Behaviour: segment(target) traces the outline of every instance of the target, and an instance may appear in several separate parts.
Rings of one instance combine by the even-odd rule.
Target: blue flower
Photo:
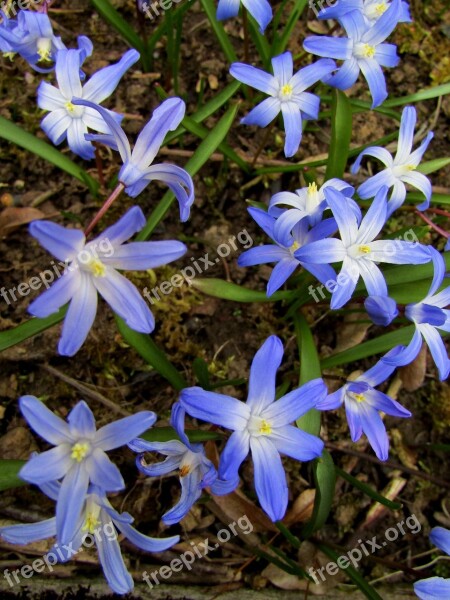
[[[31,428],[43,438],[55,447],[31,458],[22,468],[19,474],[25,481],[39,485],[62,479],[61,487],[56,508],[56,525],[58,541],[63,544],[72,539],[90,482],[106,491],[117,491],[124,488],[124,482],[119,470],[108,458],[106,451],[123,446],[154,424],[156,416],[153,412],[143,411],[104,426],[97,431],[93,414],[87,404],[83,401],[78,402],[68,415],[67,423],[50,411],[43,403],[33,396],[24,396],[19,399],[21,412]]]
[[[136,463],[139,470],[149,477],[157,477],[171,472],[178,469],[182,491],[179,502],[170,510],[163,515],[162,520],[167,525],[175,524],[185,517],[193,505],[201,495],[203,487],[210,486],[217,478],[217,472],[211,461],[206,458],[203,444],[191,444],[183,428],[185,412],[178,402],[172,408],[172,415],[171,422],[181,440],[172,440],[165,442],[151,442],[141,439],[135,439],[127,445],[134,451],[140,453],[136,459]],[[163,462],[159,463],[146,464],[144,453],[155,451],[168,457]]]
[[[333,5],[322,9],[318,15],[318,18],[323,20],[332,19],[340,20],[342,16],[354,10],[358,10],[364,17],[368,26],[373,26],[391,5],[391,0],[337,0]],[[402,0],[401,5],[401,12],[399,22],[412,22],[408,2]]]
[[[434,134],[432,132],[428,133],[419,148],[412,152],[412,148],[416,118],[416,109],[412,107],[405,107],[402,113],[397,150],[395,158],[383,147],[369,147],[361,152],[351,170],[353,174],[357,173],[360,167],[363,156],[369,155],[379,159],[387,168],[367,179],[358,189],[359,196],[364,199],[373,197],[381,186],[393,187],[388,206],[388,217],[404,202],[406,195],[405,183],[411,185],[421,191],[426,199],[421,205],[416,206],[420,210],[426,210],[429,205],[432,193],[432,187],[428,178],[416,170]]]
[[[29,305],[28,310],[32,315],[43,318],[57,311],[68,302],[70,302],[65,319],[58,348],[59,353],[66,356],[73,356],[83,344],[95,319],[97,308],[97,294],[98,292],[117,314],[124,319],[130,328],[143,333],[150,333],[154,328],[155,324],[153,315],[135,286],[116,270],[147,270],[166,264],[183,256],[187,247],[179,241],[160,241],[123,243],[145,226],[146,220],[141,209],[135,205],[117,223],[107,229],[97,238],[87,243],[82,230],[68,229],[48,221],[35,221],[30,226],[30,234],[37,239],[41,245],[59,260],[69,263],[62,276],[48,289]]]
[[[86,542],[91,546],[93,538],[97,548],[100,563],[103,569],[105,577],[111,589],[118,594],[125,594],[132,591],[134,582],[125,565],[121,554],[117,531],[121,533],[126,539],[139,548],[147,552],[163,552],[179,542],[179,535],[161,539],[152,538],[144,535],[131,526],[134,519],[127,513],[119,513],[111,506],[102,489],[96,486],[90,486],[87,494],[81,500],[80,514],[76,519],[71,538],[61,546],[56,545],[44,556],[55,557],[58,562],[66,562],[81,549]],[[7,543],[22,545],[52,537],[57,534],[57,518],[53,518],[33,524],[23,524],[1,527],[0,534]],[[57,482],[40,485],[41,490],[58,503],[63,489]]]
[[[244,7],[258,23],[261,33],[264,33],[267,26],[272,19],[272,9],[270,3],[266,0],[219,0],[216,16],[218,20],[222,20],[234,17],[238,15],[241,1]]]
[[[261,209],[252,207],[247,210],[253,218],[269,237],[276,243],[254,247],[241,254],[238,260],[238,266],[245,267],[275,262],[277,263],[273,270],[267,285],[267,295],[270,296],[281,287],[298,267],[302,266],[312,274],[322,283],[337,277],[331,266],[309,263],[304,263],[295,257],[295,251],[299,248],[333,234],[337,227],[335,219],[327,219],[319,223],[310,230],[306,218],[295,224],[292,233],[292,241],[285,246],[276,240],[274,230],[276,226],[277,219]]]
[[[301,220],[305,218],[310,226],[317,225],[322,219],[324,210],[328,208],[324,192],[326,188],[331,186],[344,194],[357,214],[360,213],[358,206],[351,198],[354,192],[354,188],[338,178],[332,178],[327,181],[318,189],[316,183],[311,183],[306,187],[296,190],[295,193],[289,192],[281,192],[277,193],[271,198],[269,203],[268,214],[277,218],[274,227],[274,236],[280,243],[286,246],[293,243],[291,232],[295,225]],[[283,210],[286,206],[287,210]]]
[[[135,50],[128,50],[117,64],[103,68],[93,75],[86,84],[82,85],[80,78],[80,65],[84,59],[84,55],[78,50],[59,50],[56,61],[56,76],[59,88],[57,88],[45,82],[41,83],[38,89],[38,106],[42,109],[51,112],[42,120],[41,127],[54,144],[58,145],[67,138],[69,146],[74,153],[85,159],[93,159],[95,154],[93,144],[84,138],[89,128],[104,134],[110,134],[110,129],[106,122],[99,116],[97,111],[91,108],[76,106],[72,103],[73,97],[81,97],[92,102],[98,103],[110,96],[117,86],[122,76],[139,58],[139,53]],[[117,113],[104,109],[115,123],[119,123],[123,117]]]
[[[430,252],[434,266],[434,276],[428,294],[421,302],[408,304],[405,309],[405,315],[416,327],[415,332],[407,348],[398,347],[396,353],[383,358],[387,363],[397,366],[403,366],[412,362],[420,352],[423,338],[427,344],[439,372],[441,382],[449,377],[450,369],[450,361],[445,344],[440,335],[438,329],[450,333],[450,310],[444,308],[450,305],[450,286],[438,292],[443,282],[446,269],[444,259],[438,251],[431,247]]]
[[[365,433],[371,446],[380,460],[384,461],[388,459],[389,453],[389,441],[384,423],[379,413],[381,411],[389,415],[397,417],[410,417],[411,413],[390,397],[374,388],[382,383],[391,375],[395,368],[380,360],[374,367],[350,380],[339,390],[327,396],[327,398],[317,404],[316,409],[321,410],[334,410],[344,403],[352,441],[357,442],[363,433]]]
[[[323,80],[327,83],[339,89],[346,90],[353,86],[361,70],[366,79],[373,99],[372,108],[379,106],[387,97],[386,83],[381,66],[388,67],[398,66],[399,60],[396,45],[383,43],[393,30],[398,22],[401,15],[401,7],[400,0],[393,0],[391,5],[377,21],[373,27],[368,27],[363,16],[358,10],[354,10],[342,16],[340,20],[346,32],[348,37],[311,36],[305,40],[303,46],[308,52],[320,56],[343,60],[344,62],[336,74]]]
[[[337,286],[333,292],[330,305],[332,309],[339,309],[349,301],[360,277],[362,277],[370,296],[388,296],[387,286],[382,273],[377,264],[381,262],[396,264],[422,264],[431,261],[431,256],[426,246],[414,243],[396,240],[395,244],[389,240],[374,240],[386,222],[387,206],[387,188],[383,187],[379,190],[372,204],[358,227],[358,220],[342,193],[330,187],[325,190],[325,195],[339,228],[341,240],[333,238],[315,241],[295,251],[294,257],[305,263],[327,263],[342,262],[341,271],[337,278]]]
[[[301,461],[309,461],[321,455],[324,444],[320,439],[301,430],[290,424],[312,408],[326,396],[326,386],[321,379],[315,379],[275,401],[275,386],[276,372],[281,362],[283,354],[283,348],[280,338],[271,335],[257,352],[253,360],[250,372],[248,398],[246,404],[229,396],[206,391],[199,387],[193,387],[182,390],[180,397],[181,405],[191,416],[234,430],[220,456],[219,477],[224,480],[236,480],[240,465],[251,450],[253,460],[256,490],[261,506],[273,521],[282,519],[286,511],[288,500],[288,492],[285,474],[280,457],[280,453]]]
[[[414,584],[414,590],[417,596],[422,600],[443,600],[450,597],[450,578],[433,577],[419,581]],[[430,539],[435,546],[450,556],[450,531],[442,527],[436,527],[431,530]]]
[[[54,35],[51,23],[47,14],[31,11],[21,10],[16,21],[9,19],[2,13],[3,19],[3,23],[0,27],[0,38],[2,42],[8,44],[10,49],[5,51],[9,52],[18,53],[37,71],[43,73],[49,72],[54,68],[38,66],[41,61],[47,63],[55,61],[58,52],[66,48],[60,37]],[[86,38],[82,37],[78,39],[85,40]]]
[[[318,81],[336,69],[335,61],[323,59],[305,67],[293,75],[293,60],[291,52],[286,52],[271,59],[274,76],[266,72],[244,63],[235,63],[231,65],[230,72],[237,80],[271,96],[259,104],[245,117],[240,122],[244,124],[265,127],[282,111],[283,118],[286,135],[284,151],[287,157],[294,156],[299,147],[302,135],[302,119],[318,119],[320,97],[305,91]]]
[[[373,295],[368,297],[364,302],[365,308],[372,321],[377,325],[386,327],[388,325],[396,318],[399,312],[395,300],[387,296],[377,296]]]
[[[179,98],[171,98],[166,100],[154,111],[151,119],[141,132],[132,151],[126,135],[122,129],[110,115],[107,110],[87,100],[79,99],[72,101],[75,105],[89,107],[97,111],[110,127],[112,135],[87,135],[85,139],[98,141],[119,151],[123,164],[118,176],[119,181],[125,186],[127,194],[133,198],[137,196],[146,188],[150,181],[157,180],[167,183],[179,202],[180,210],[180,219],[184,222],[189,218],[190,208],[194,201],[194,189],[191,176],[183,169],[175,165],[163,164],[151,165],[164,140],[167,133],[176,129],[184,117],[185,111],[185,103]]]

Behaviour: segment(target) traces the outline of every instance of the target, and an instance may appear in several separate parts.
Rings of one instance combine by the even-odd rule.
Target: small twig
[[[124,184],[119,183],[115,189],[106,201],[102,207],[89,224],[85,230],[84,235],[85,233],[86,238],[98,222],[104,215],[109,209],[113,203],[122,192],[125,188]]]
[[[265,134],[263,139],[254,156],[251,165],[252,169],[254,167],[257,160],[261,152],[265,146],[266,145],[275,123],[275,119],[268,127]]]
[[[131,413],[117,405],[113,402],[98,392],[90,388],[86,385],[66,375],[57,369],[49,365],[41,364],[40,367],[52,375],[58,378],[79,391],[88,397],[99,402],[110,409],[125,416],[130,416]]]
[[[421,212],[417,210],[416,209],[416,214],[426,223],[433,229],[438,233],[447,239],[450,237],[450,233],[445,231],[428,218],[428,217]]]

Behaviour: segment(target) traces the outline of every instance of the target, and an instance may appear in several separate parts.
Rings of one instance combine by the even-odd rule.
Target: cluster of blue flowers
[[[137,453],[136,467],[149,478],[177,471],[182,490],[179,502],[161,517],[170,526],[184,518],[206,487],[210,494],[228,494],[239,486],[239,468],[250,452],[253,463],[255,490],[262,508],[274,523],[284,517],[288,502],[287,481],[280,454],[304,462],[321,457],[325,442],[292,424],[311,409],[334,410],[344,405],[352,439],[355,443],[364,433],[378,458],[384,462],[389,456],[389,439],[381,413],[406,419],[412,413],[377,388],[398,368],[415,360],[425,340],[443,381],[450,375],[450,361],[440,332],[450,332],[450,287],[443,284],[447,272],[442,255],[435,248],[414,242],[377,239],[389,218],[405,201],[407,184],[423,192],[424,200],[418,210],[427,210],[432,192],[430,180],[417,170],[433,134],[429,133],[416,150],[412,150],[417,115],[415,108],[407,105],[402,114],[395,158],[383,147],[368,147],[357,157],[351,172],[357,174],[364,156],[377,158],[386,167],[356,188],[337,177],[294,191],[280,191],[270,199],[268,210],[251,207],[248,212],[273,243],[249,249],[238,258],[242,267],[276,262],[267,286],[268,297],[282,286],[299,266],[332,290],[330,309],[340,309],[350,301],[361,278],[367,291],[364,307],[375,325],[388,326],[399,314],[399,308],[390,293],[379,263],[411,265],[433,263],[434,275],[427,297],[404,308],[403,314],[416,328],[409,345],[392,347],[369,371],[353,373],[339,390],[330,393],[320,377],[276,399],[276,374],[284,355],[281,339],[270,335],[255,355],[250,370],[247,402],[192,386],[181,391],[170,418],[177,437],[167,442],[151,442],[139,437],[156,422],[156,414],[146,410],[96,430],[93,414],[83,400],[72,409],[65,423],[33,396],[24,396],[19,401],[22,414],[32,428],[54,448],[32,457],[19,473],[24,480],[39,486],[56,504],[56,517],[41,523],[0,527],[0,535],[9,542],[20,544],[55,536],[58,543],[78,549],[88,533],[109,525],[143,550],[157,553],[178,543],[179,535],[156,541],[134,530],[130,514],[115,512],[106,495],[123,489],[126,483],[105,452],[126,445]],[[66,140],[71,150],[86,161],[95,157],[95,142],[117,150],[122,161],[114,197],[123,192],[136,199],[153,179],[166,183],[179,201],[181,221],[187,221],[194,198],[193,178],[183,169],[171,164],[152,164],[167,134],[179,126],[185,114],[185,103],[179,98],[169,98],[156,109],[132,148],[121,126],[123,116],[99,105],[115,91],[123,75],[139,58],[139,53],[130,49],[116,64],[103,68],[86,80],[82,67],[94,50],[90,39],[80,35],[77,49],[69,49],[54,35],[48,14],[22,10],[16,21],[3,14],[0,26],[0,50],[9,57],[17,53],[40,73],[55,72],[57,86],[41,81],[37,93],[39,107],[48,112],[40,126],[56,146]],[[384,42],[399,22],[410,21],[408,5],[400,0],[340,0],[320,12],[319,19],[336,19],[346,36],[312,36],[303,41],[305,50],[322,58],[294,73],[294,58],[289,51],[271,59],[273,74],[243,63],[234,63],[229,70],[234,78],[269,96],[242,118],[242,124],[266,127],[281,113],[285,130],[284,154],[290,158],[298,152],[304,120],[318,119],[320,98],[307,90],[321,82],[345,91],[354,85],[361,71],[368,84],[375,108],[388,97],[382,67],[395,67],[399,61],[395,45]],[[147,223],[140,207],[136,205],[91,242],[82,231],[46,221],[32,222],[29,233],[53,256],[67,264],[64,275],[29,305],[30,314],[45,318],[68,304],[58,348],[61,355],[73,356],[83,344],[95,319],[99,294],[132,330],[150,334],[156,325],[152,314],[136,287],[118,271],[151,269],[181,258],[188,248],[178,241],[127,242]],[[109,584],[116,593],[128,593],[134,585],[122,559],[117,539],[96,538],[99,557]],[[202,444],[191,442],[185,430],[186,415],[232,431],[221,453],[217,470]],[[241,0],[263,33],[272,18],[272,8],[267,0]],[[448,581],[435,578],[415,584],[419,598],[431,598],[449,592]],[[238,15],[240,0],[219,0],[217,19],[224,19]],[[444,551],[449,552],[449,532],[436,527],[431,540]],[[146,463],[147,452],[156,452],[166,457],[162,463]],[[373,200],[364,215],[355,198]]]

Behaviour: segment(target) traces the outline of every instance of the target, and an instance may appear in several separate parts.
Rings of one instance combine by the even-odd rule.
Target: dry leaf
[[[337,344],[334,352],[340,352],[353,347],[361,343],[365,338],[367,332],[371,325],[371,323],[361,322],[362,317],[361,313],[350,313],[345,316],[343,325],[337,330]]]
[[[403,384],[403,386],[407,391],[412,392],[420,388],[424,381],[426,371],[427,349],[426,344],[423,344],[421,349],[415,360],[408,365],[399,369],[399,374]]]
[[[314,489],[306,489],[296,499],[283,521],[285,525],[289,526],[295,523],[300,523],[308,521],[312,515],[314,505],[315,493],[316,493]]]
[[[27,224],[35,220],[46,218],[46,215],[38,209],[27,207],[15,207],[11,206],[4,209],[0,214],[0,237],[4,237],[19,227]]]

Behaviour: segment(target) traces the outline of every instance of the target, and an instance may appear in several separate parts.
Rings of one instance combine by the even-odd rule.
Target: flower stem
[[[109,209],[113,203],[115,201],[125,188],[125,186],[120,182],[92,220],[86,228],[84,232],[85,236],[87,237],[99,221]]]
[[[426,223],[433,229],[438,233],[447,239],[449,239],[450,238],[450,234],[444,230],[442,229],[422,213],[420,211],[416,211],[416,214]]]

